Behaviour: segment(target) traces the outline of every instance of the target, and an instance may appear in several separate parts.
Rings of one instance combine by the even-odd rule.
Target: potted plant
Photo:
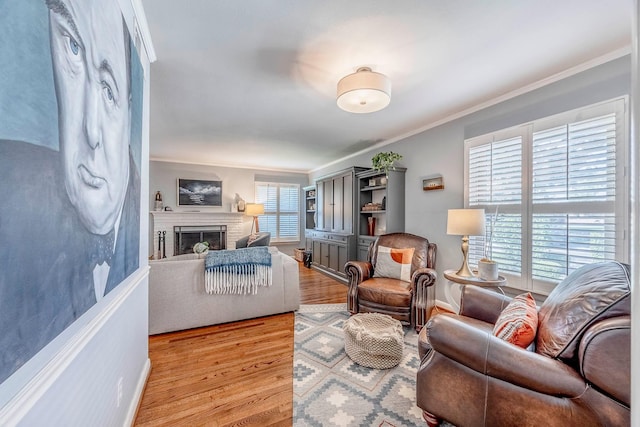
[[[388,171],[393,168],[395,162],[401,160],[403,156],[394,152],[391,151],[387,152],[382,152],[378,153],[372,157],[372,166],[375,170],[380,171],[384,171],[385,175],[388,175]]]
[[[203,242],[199,242],[193,245],[193,252],[197,254],[202,254],[208,252],[209,248],[209,242],[205,241]]]
[[[496,210],[490,222],[490,228],[489,233],[484,245],[483,258],[478,261],[478,275],[481,279],[488,280],[498,280],[499,277],[498,272],[498,266],[496,262],[491,259],[492,253],[492,240],[498,216],[498,206],[496,206]]]

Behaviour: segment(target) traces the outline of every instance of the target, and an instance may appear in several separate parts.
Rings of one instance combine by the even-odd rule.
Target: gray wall
[[[630,93],[631,66],[630,57],[626,56],[540,88],[397,142],[365,153],[314,172],[310,176],[310,183],[318,177],[353,165],[370,167],[372,155],[380,151],[394,151],[404,156],[399,165],[407,168],[406,179],[406,232],[427,237],[430,241],[438,244],[437,263],[438,280],[437,285],[437,299],[445,301],[443,288],[446,284],[442,274],[445,269],[458,268],[462,261],[459,237],[446,235],[447,209],[463,207],[464,201],[463,143],[465,139],[530,121]],[[434,174],[442,174],[445,190],[424,192],[421,186],[422,178]]]
[[[299,184],[301,188],[307,184],[308,175],[297,173],[276,172],[248,169],[166,162],[160,161],[151,161],[149,177],[150,187],[148,209],[153,211],[156,191],[161,191],[163,198],[163,204],[170,207],[175,211],[183,211],[194,210],[194,207],[177,207],[177,178],[217,180],[222,181],[222,207],[198,207],[196,210],[216,212],[229,212],[237,194],[248,203],[254,202],[254,182],[258,181],[269,182],[292,183]],[[291,244],[274,244],[284,253],[293,255],[293,249],[300,246],[299,241]],[[248,216],[244,222],[245,235],[251,232],[251,220]],[[301,223],[300,236],[304,239],[303,223]],[[149,232],[150,241],[153,241],[152,228]],[[149,255],[153,253],[153,248],[149,248]],[[304,206],[301,196],[301,210]]]

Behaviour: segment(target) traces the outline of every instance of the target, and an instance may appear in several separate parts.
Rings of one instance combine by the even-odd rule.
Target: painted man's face
[[[95,0],[48,0],[50,21],[50,40],[55,84],[58,106],[60,147],[63,157],[66,190],[69,198],[89,231],[96,234],[105,234],[113,228],[122,208],[127,188],[129,172],[129,151],[130,109],[127,65],[122,16],[115,1]]]

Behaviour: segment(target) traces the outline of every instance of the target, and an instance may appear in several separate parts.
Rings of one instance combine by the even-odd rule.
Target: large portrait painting
[[[117,0],[25,0],[17,2],[5,2],[0,22],[4,34],[0,38],[0,201],[0,369],[0,384],[4,381],[99,301],[111,292],[139,267],[140,237],[140,183],[143,71]]]

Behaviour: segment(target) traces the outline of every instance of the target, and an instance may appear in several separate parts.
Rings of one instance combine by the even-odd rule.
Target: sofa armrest
[[[578,356],[581,373],[587,381],[617,400],[629,405],[631,401],[630,397],[631,389],[631,316],[625,315],[602,320],[591,325],[585,332],[580,342]]]
[[[421,268],[416,270],[415,270],[411,278],[411,282],[416,290],[419,288],[426,288],[432,286],[434,286],[437,278],[437,273],[435,269],[429,268]]]
[[[372,276],[372,264],[368,262],[358,261],[348,261],[345,265],[345,272],[349,281],[348,285],[347,302],[347,307],[351,314],[355,314],[358,313],[358,285]]]
[[[471,285],[467,285],[463,287],[460,305],[460,315],[470,317],[490,323],[495,324],[502,310],[511,302],[512,298],[506,296],[482,287]]]
[[[504,381],[513,385],[544,394],[569,397],[576,397],[582,394],[587,386],[580,374],[562,362],[521,348],[506,342],[492,335],[490,331],[480,329],[464,322],[458,315],[439,314],[433,317],[427,325],[428,340],[433,350],[481,374]]]
[[[248,240],[250,236],[246,236],[237,240],[235,245],[236,247],[236,249],[245,248],[247,247]]]
[[[431,268],[421,268],[414,271],[411,280],[414,294],[412,311],[414,318],[414,323],[416,331],[420,331],[430,317],[432,311],[435,306],[435,285],[437,277],[436,271]]]
[[[257,233],[258,235],[256,239],[249,243],[248,242],[248,247],[250,247],[269,246],[270,242],[271,234],[268,232],[265,232],[261,233]]]

